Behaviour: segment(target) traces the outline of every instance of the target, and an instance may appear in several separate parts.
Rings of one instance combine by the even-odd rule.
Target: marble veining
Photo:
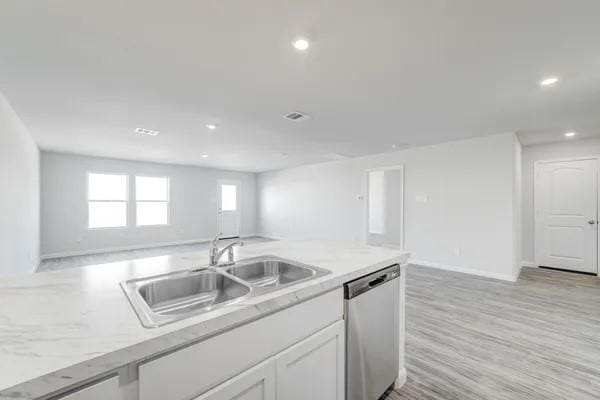
[[[155,329],[144,329],[118,284],[123,280],[149,276],[206,265],[208,260],[206,252],[191,252],[40,273],[25,277],[0,280],[0,320],[7,322],[0,325],[0,399],[34,399],[47,396],[130,364],[231,328],[340,286],[345,282],[395,263],[405,263],[408,257],[407,253],[396,250],[332,242],[282,240],[251,245],[236,249],[238,259],[270,254],[298,261],[330,270],[331,274],[315,280],[302,283]]]

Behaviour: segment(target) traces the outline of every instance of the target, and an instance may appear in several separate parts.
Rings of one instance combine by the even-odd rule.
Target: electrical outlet
[[[461,249],[459,247],[455,247],[453,250],[454,255],[456,256],[460,256],[461,254]]]
[[[428,196],[426,195],[417,195],[415,199],[417,203],[427,203],[428,201]]]

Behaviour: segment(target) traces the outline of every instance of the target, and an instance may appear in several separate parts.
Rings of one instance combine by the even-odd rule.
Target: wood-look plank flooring
[[[513,283],[416,266],[409,266],[407,278],[407,329],[406,360],[408,376],[407,383],[397,392],[388,392],[383,400],[560,400],[583,400],[600,399],[600,277],[540,269],[524,268],[517,282]]]

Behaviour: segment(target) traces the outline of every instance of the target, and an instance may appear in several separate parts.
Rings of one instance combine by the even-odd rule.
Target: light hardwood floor
[[[598,277],[542,269],[524,268],[517,283],[512,283],[410,265],[407,277],[407,344],[406,349],[408,377],[406,385],[397,392],[390,392],[383,398],[389,400],[509,400],[600,399],[600,281]]]

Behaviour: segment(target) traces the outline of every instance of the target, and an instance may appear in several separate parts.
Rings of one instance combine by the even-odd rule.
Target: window
[[[104,228],[123,227],[127,226],[127,175],[114,175],[90,173],[88,176],[88,228]]]
[[[136,222],[137,226],[166,225],[169,223],[169,179],[158,177],[142,177],[138,176],[136,179]]]
[[[229,184],[222,184],[221,187],[221,211],[236,211],[237,207],[237,186]]]

